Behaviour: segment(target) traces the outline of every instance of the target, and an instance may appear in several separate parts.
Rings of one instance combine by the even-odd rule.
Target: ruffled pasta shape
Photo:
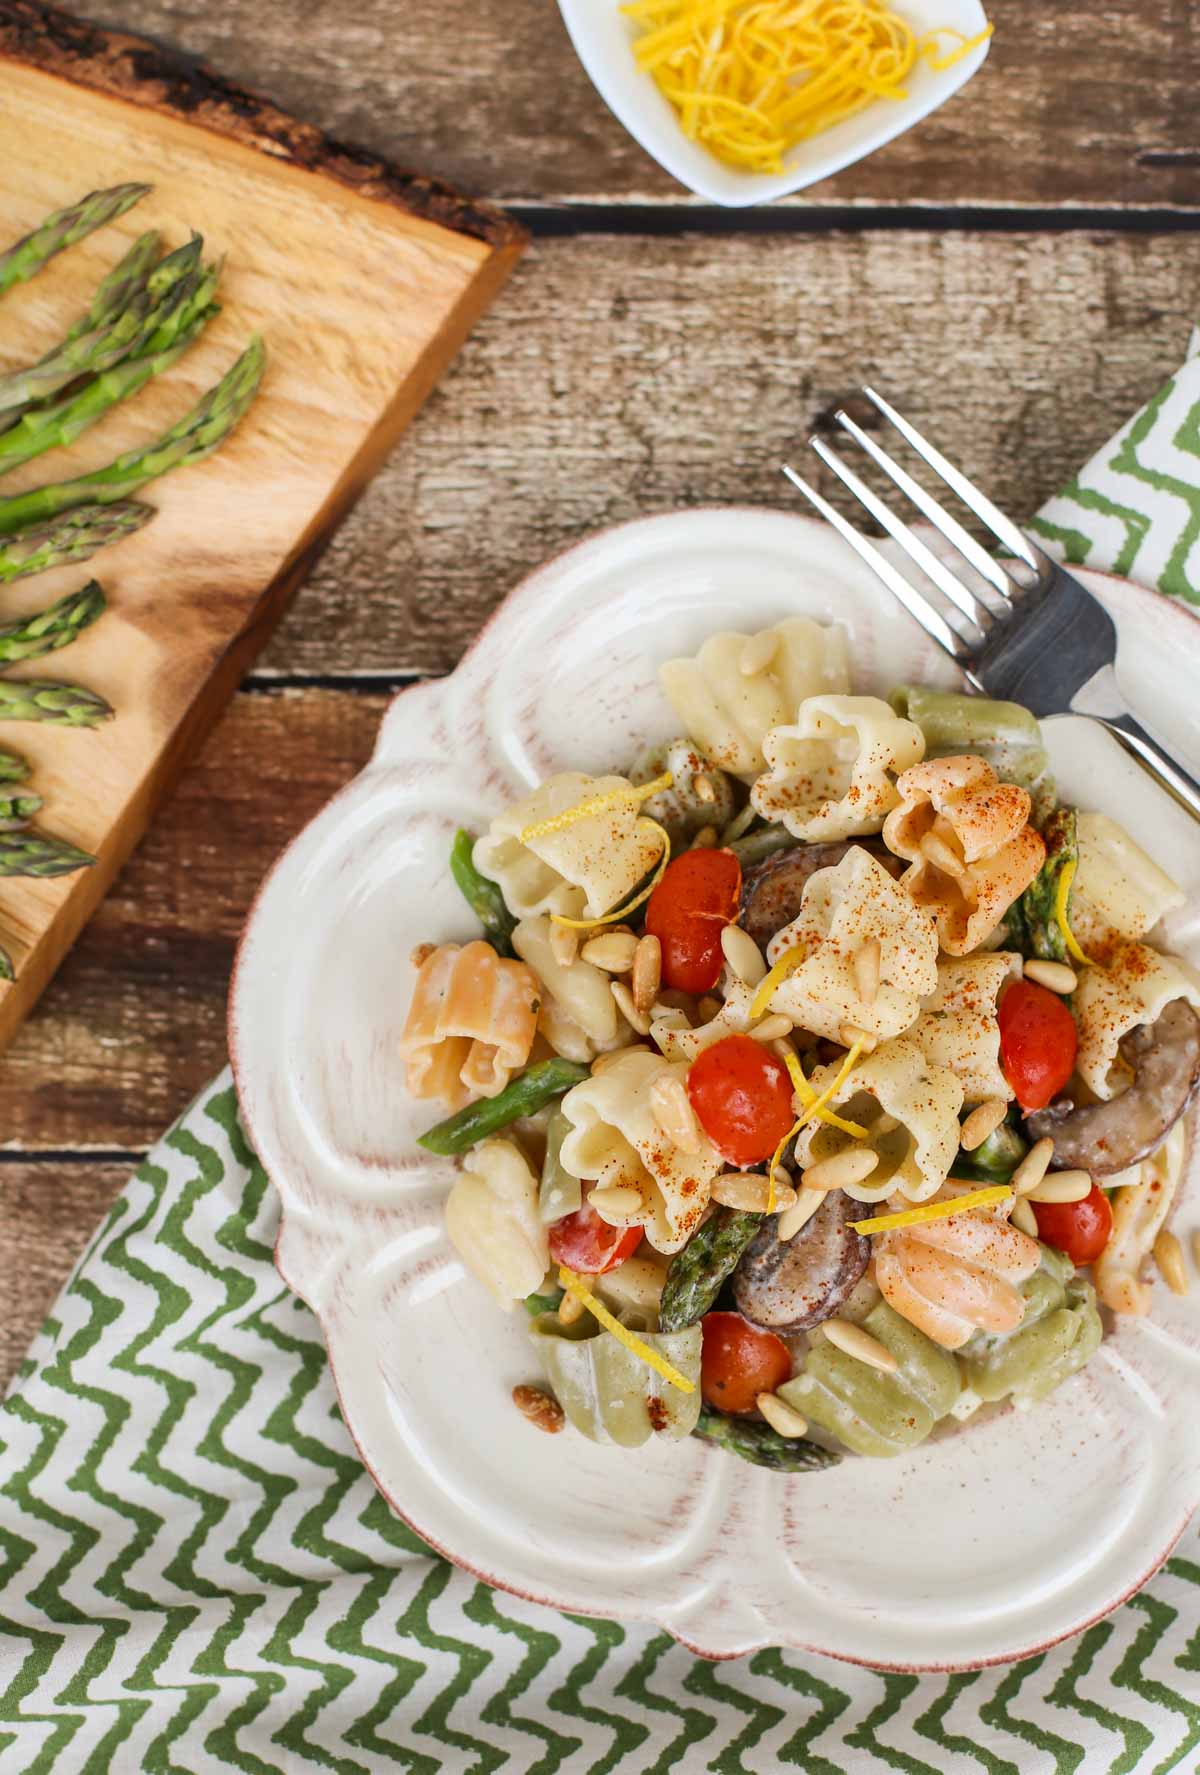
[[[1013,1333],[994,1336],[982,1333],[963,1352],[964,1375],[971,1395],[984,1403],[1010,1397],[1019,1409],[1026,1409],[1046,1397],[1088,1361],[1101,1342],[1103,1331],[1092,1283],[1074,1273],[1070,1260],[1051,1248],[1041,1248],[1039,1267],[1019,1285],[1024,1307],[1019,1328]]]
[[[959,1114],[963,1101],[963,1087],[950,1069],[930,1065],[915,1042],[903,1037],[886,1043],[861,1060],[829,1100],[829,1107],[867,1130],[865,1140],[822,1121],[809,1123],[796,1138],[796,1159],[805,1168],[849,1148],[874,1151],[879,1163],[864,1181],[842,1186],[851,1198],[875,1204],[897,1191],[910,1204],[932,1198],[943,1185],[959,1149]],[[815,1069],[810,1081],[815,1092],[824,1092],[838,1075],[839,1063]]]
[[[1077,1073],[1098,1099],[1114,1097],[1123,1080],[1118,1061],[1118,1048],[1122,1038],[1139,1025],[1155,1022],[1168,1003],[1181,997],[1200,1010],[1200,982],[1181,960],[1136,943],[1123,946],[1114,954],[1106,968],[1092,967],[1084,969],[1072,1001],[1078,1027]]]
[[[1113,1198],[1113,1229],[1108,1243],[1094,1265],[1095,1284],[1100,1301],[1114,1312],[1141,1316],[1150,1311],[1151,1289],[1141,1278],[1156,1239],[1170,1214],[1183,1172],[1188,1140],[1186,1118],[1180,1118],[1157,1151],[1130,1169],[1104,1180],[1108,1187],[1116,1186]]]
[[[1018,1285],[1038,1269],[1042,1251],[1037,1241],[1007,1223],[1011,1202],[995,1210],[978,1209],[878,1235],[873,1244],[877,1285],[892,1308],[945,1349],[959,1349],[977,1331],[1006,1335],[1018,1328],[1025,1315],[1025,1298]],[[952,1185],[946,1194],[960,1194]]]
[[[1045,844],[1028,823],[1031,805],[1030,793],[1014,784],[1000,782],[991,766],[978,756],[968,755],[923,762],[905,771],[897,783],[901,802],[888,816],[883,829],[884,843],[897,855],[912,863],[901,880],[916,903],[934,911],[942,949],[959,957],[975,949],[996,929],[1008,907],[1033,882],[1045,859]]]
[[[565,965],[556,958],[551,945],[551,921],[545,914],[519,922],[512,933],[513,948],[533,973],[542,991],[538,1027],[554,1049],[565,1058],[585,1063],[617,1043],[621,1021],[610,987],[610,976],[579,958]]]
[[[621,1217],[623,1224],[643,1227],[650,1245],[664,1253],[679,1251],[698,1225],[709,1200],[712,1180],[722,1168],[721,1158],[707,1138],[697,1132],[696,1151],[686,1153],[669,1138],[655,1115],[654,1087],[664,1080],[685,1081],[686,1068],[638,1047],[607,1065],[600,1074],[574,1087],[562,1100],[562,1111],[573,1127],[563,1140],[560,1158],[570,1174],[604,1185],[633,1186],[643,1199],[639,1211]]]
[[[856,1454],[882,1458],[916,1447],[955,1406],[962,1384],[956,1362],[882,1301],[878,1301],[863,1321],[864,1329],[890,1352],[898,1365],[890,1373],[871,1367],[819,1336],[810,1342],[802,1372],[779,1388],[780,1396],[815,1424],[834,1435]]]
[[[998,952],[939,961],[937,990],[923,1001],[921,1012],[909,1033],[931,1064],[949,1068],[961,1079],[967,1103],[991,1099],[1011,1099],[1013,1092],[1000,1064],[1000,1038],[997,1010],[997,999],[1006,981],[1021,974],[1020,956]]]
[[[630,783],[620,776],[593,777],[576,771],[557,774],[493,820],[489,832],[477,841],[472,855],[476,869],[498,883],[510,910],[520,919],[546,912],[569,917],[599,917],[622,902],[662,858],[663,840],[651,822],[640,815]],[[614,801],[594,813],[524,841],[521,834],[531,827],[561,815],[585,802],[622,790],[630,790],[630,798]]]
[[[725,631],[708,637],[695,657],[669,660],[659,670],[661,686],[683,726],[717,765],[748,782],[764,768],[762,744],[766,732],[792,720],[799,705],[814,694],[847,692],[850,688],[846,636],[842,628],[824,626],[797,616],[753,635]]]
[[[455,1108],[475,1097],[499,1095],[514,1072],[527,1062],[537,1026],[539,991],[533,972],[523,963],[499,957],[489,944],[479,939],[461,947],[449,944],[435,948],[420,967],[400,1044],[409,1094],[416,1098],[440,1098]]]
[[[772,965],[795,952],[804,958],[775,986],[769,1009],[787,1015],[796,1026],[838,1041],[848,1024],[885,1041],[906,1031],[920,1013],[921,1000],[937,989],[937,938],[932,915],[917,906],[875,858],[860,847],[852,847],[836,866],[816,871],[805,886],[800,915],[776,934],[767,948]],[[873,992],[855,957],[867,948],[878,944],[878,983]]]
[[[693,1027],[685,1012],[661,1007],[651,1023],[651,1038],[668,1061],[690,1064],[701,1051],[732,1033],[747,1033],[763,1019],[752,1014],[754,990],[741,982],[726,969],[718,990],[724,995],[720,1011],[706,1023]]]
[[[538,1288],[549,1264],[547,1228],[541,1222],[538,1205],[539,1182],[518,1147],[509,1140],[493,1139],[483,1142],[470,1153],[466,1168],[457,1179],[446,1202],[445,1217],[447,1236],[468,1270],[487,1287],[505,1311]]]
[[[750,800],[758,813],[767,820],[780,822],[796,837],[806,841],[830,841],[879,832],[899,798],[893,775],[917,763],[924,755],[924,737],[918,725],[895,714],[886,702],[870,696],[829,695],[809,698],[800,705],[795,725],[777,726],[764,735],[762,748],[768,771],[753,784]]]
[[[1135,941],[1145,936],[1168,913],[1184,904],[1184,893],[1118,822],[1101,813],[1089,811],[1076,814],[1078,863],[1071,890],[1070,920],[1076,938],[1089,955],[1110,951],[1116,940]]]

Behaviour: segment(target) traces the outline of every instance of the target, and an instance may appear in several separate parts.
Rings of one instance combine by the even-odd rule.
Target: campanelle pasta
[[[936,990],[922,1001],[921,1011],[909,1033],[931,1064],[951,1069],[960,1078],[967,1102],[1012,1098],[1013,1090],[1001,1066],[998,1000],[1003,987],[1021,973],[1021,958],[1013,953],[1000,952],[957,958],[944,957],[938,962]]]
[[[1015,1332],[1024,1318],[1024,1301],[1017,1285],[1037,1270],[1041,1256],[1039,1243],[1008,1223],[1002,1212],[974,1209],[946,1219],[882,1234],[876,1244],[876,1280],[887,1302],[944,1349],[959,1349],[977,1330],[1001,1335]]]
[[[1185,898],[1176,883],[1147,854],[1118,822],[1098,812],[1086,811],[1077,815],[1078,866],[1071,892],[1071,917],[1076,937],[1089,953],[1111,947],[1115,939],[1138,940],[1152,930],[1166,914],[1181,906]]]
[[[529,1056],[537,1026],[538,988],[532,971],[521,963],[499,958],[488,944],[477,940],[464,946],[441,945],[422,962],[399,1047],[411,1096],[437,1097],[454,1106],[474,1096],[496,1097]]]
[[[569,917],[599,917],[625,899],[661,859],[662,837],[651,822],[640,815],[632,785],[623,777],[566,772],[555,776],[493,820],[488,835],[477,842],[474,852],[475,867],[485,876],[497,882],[511,911],[522,918],[547,912]],[[628,790],[629,799],[615,799],[588,817],[575,819],[561,828],[532,835],[528,831],[592,800],[616,795]]]
[[[831,695],[808,698],[801,704],[794,724],[774,727],[763,737],[762,750],[767,769],[752,786],[751,803],[764,819],[781,822],[794,836],[813,842],[876,833],[899,800],[894,775],[922,758],[925,744],[920,727],[894,713],[888,704],[875,697]]]
[[[1125,1081],[1118,1065],[1118,1049],[1122,1038],[1140,1025],[1154,1023],[1168,1004],[1180,998],[1200,1008],[1200,982],[1178,958],[1162,954],[1140,943],[1123,945],[1104,968],[1085,968],[1074,1002],[1079,1035],[1077,1071],[1088,1088],[1097,1098],[1110,1099]]]
[[[539,1182],[519,1148],[511,1140],[495,1139],[482,1144],[472,1153],[469,1168],[459,1176],[447,1201],[445,1215],[447,1235],[469,1271],[487,1286],[505,1311],[538,1287],[548,1265],[548,1240],[538,1209]]]
[[[806,1168],[844,1151],[869,1149],[876,1157],[876,1166],[864,1180],[843,1184],[846,1194],[861,1202],[878,1203],[897,1191],[909,1202],[922,1202],[936,1194],[946,1180],[958,1149],[958,1117],[963,1101],[962,1085],[950,1069],[931,1066],[916,1043],[901,1037],[882,1045],[860,1062],[828,1100],[831,1109],[867,1130],[862,1141],[827,1123],[814,1120],[798,1134],[796,1160]],[[836,1064],[815,1070],[809,1083],[820,1095],[839,1074]]]
[[[512,935],[513,947],[532,972],[541,990],[539,1026],[556,1051],[571,1060],[588,1061],[617,1043],[621,1025],[608,974],[578,958],[566,965],[556,958],[551,943],[551,921],[547,914],[519,921]]]

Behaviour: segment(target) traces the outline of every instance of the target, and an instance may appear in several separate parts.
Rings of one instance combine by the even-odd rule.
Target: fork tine
[[[913,426],[870,386],[865,386],[864,393],[963,502],[989,527],[1000,542],[1015,556],[1040,574],[1042,564],[1025,534],[984,494]]]
[[[967,644],[946,621],[942,615],[876,547],[854,527],[789,465],[784,464],[781,471],[851,546],[928,634],[960,666],[969,656],[970,650]]]
[[[833,450],[818,437],[809,440],[812,448],[910,557],[916,565],[963,614],[978,632],[981,643],[992,620],[974,596],[951,571],[890,509]]]
[[[870,456],[943,536],[994,589],[1004,601],[1005,609],[997,614],[1005,617],[1010,610],[1014,594],[1019,595],[1020,589],[1011,577],[942,505],[843,410],[834,415],[838,423]]]

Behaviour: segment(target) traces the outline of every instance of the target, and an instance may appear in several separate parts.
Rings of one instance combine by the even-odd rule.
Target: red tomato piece
[[[789,1349],[776,1334],[753,1325],[736,1312],[709,1312],[702,1320],[702,1349],[701,1390],[705,1403],[729,1415],[753,1412],[758,1393],[773,1392],[790,1378],[792,1365]]]
[[[587,1198],[593,1185],[585,1185],[581,1208],[551,1224],[548,1230],[549,1251],[553,1262],[585,1275],[603,1274],[615,1268],[631,1256],[642,1240],[643,1230],[639,1227],[625,1229],[611,1226],[589,1205]]]
[[[687,1077],[688,1096],[702,1127],[724,1160],[741,1169],[770,1158],[793,1125],[792,1083],[785,1065],[772,1053],[747,1035],[733,1033],[701,1051],[690,1067]]]
[[[741,869],[737,857],[728,849],[701,849],[684,852],[670,863],[647,903],[645,931],[659,938],[662,949],[662,982],[668,988],[697,994],[709,991],[718,981],[723,963],[721,936],[724,926],[736,919],[741,889]]]
[[[1000,1003],[998,1015],[1002,1067],[1024,1111],[1044,1108],[1062,1090],[1074,1071],[1078,1039],[1075,1021],[1062,997],[1033,982],[1019,979],[1009,987]]]
[[[1098,1184],[1093,1184],[1090,1194],[1080,1201],[1072,1203],[1031,1203],[1037,1220],[1039,1236],[1043,1242],[1065,1253],[1078,1266],[1093,1263],[1105,1248],[1112,1233],[1113,1217],[1109,1199]]]

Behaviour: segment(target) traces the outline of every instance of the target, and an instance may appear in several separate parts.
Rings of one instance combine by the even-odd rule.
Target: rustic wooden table
[[[237,935],[257,884],[280,847],[365,760],[390,691],[415,677],[448,671],[503,593],[548,553],[597,526],[682,504],[785,501],[775,465],[836,400],[867,375],[902,395],[905,407],[1014,512],[1032,511],[1159,384],[1182,354],[1200,291],[1200,17],[1192,0],[996,0],[996,44],[981,76],[936,117],[868,161],[780,208],[731,216],[698,207],[627,139],[582,75],[550,0],[173,0],[109,0],[103,20],[177,44],[331,131],[516,208],[535,236],[518,274],[319,565],[261,663],[1,1065],[0,1378],[9,1373],[107,1204],[140,1154],[225,1060],[225,990]]]

